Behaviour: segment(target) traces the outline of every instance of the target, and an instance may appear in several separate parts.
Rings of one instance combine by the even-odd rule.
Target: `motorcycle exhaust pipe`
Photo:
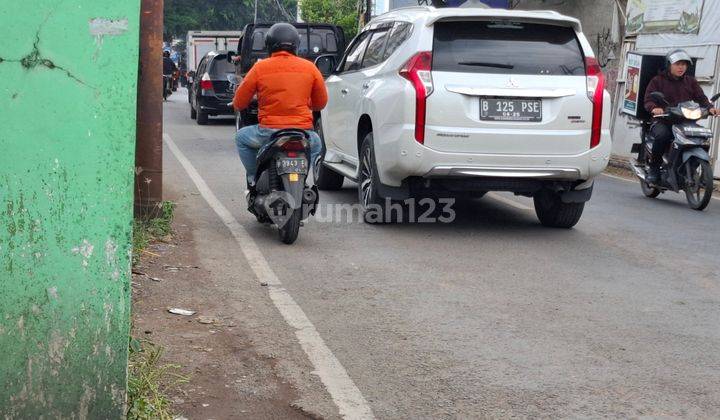
[[[647,175],[646,171],[635,162],[634,161],[630,164],[631,168],[635,174],[640,180],[645,181]]]

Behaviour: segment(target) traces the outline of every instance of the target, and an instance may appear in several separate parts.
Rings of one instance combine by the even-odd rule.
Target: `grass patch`
[[[158,205],[153,213],[144,218],[136,218],[133,223],[133,248],[132,261],[134,267],[139,261],[140,256],[150,242],[166,236],[172,232],[171,226],[174,215],[175,203],[168,201],[164,201]]]
[[[159,361],[162,355],[163,348],[149,341],[131,339],[129,348],[128,383],[128,404],[127,419],[134,420],[147,420],[152,419],[171,420],[175,417],[171,412],[171,402],[167,396],[167,391],[189,381],[189,378],[180,374],[180,366],[172,364],[161,365]]]

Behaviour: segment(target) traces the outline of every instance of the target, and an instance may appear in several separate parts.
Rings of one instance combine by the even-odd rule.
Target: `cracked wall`
[[[49,418],[124,418],[130,303],[130,265],[140,0],[34,0],[31,6],[22,1],[4,2],[0,22],[5,37],[0,46],[0,350],[0,419]]]

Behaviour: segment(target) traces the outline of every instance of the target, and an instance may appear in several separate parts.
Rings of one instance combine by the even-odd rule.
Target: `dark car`
[[[327,24],[315,24],[291,22],[297,28],[300,35],[300,44],[297,52],[298,56],[313,61],[319,56],[331,54],[336,55],[336,62],[340,61],[345,49],[345,38],[343,30],[339,26]],[[242,77],[248,73],[256,61],[269,57],[265,44],[265,35],[272,25],[272,23],[247,24],[243,30],[243,35],[238,42],[238,50],[240,58],[237,71],[238,83],[242,81]],[[249,108],[239,113],[236,117],[236,125],[238,129],[245,125],[257,124],[257,102],[253,101]],[[231,56],[236,54],[230,52]]]
[[[233,100],[234,88],[228,76],[234,77],[236,68],[234,64],[228,62],[228,56],[227,51],[211,51],[204,56],[198,66],[193,82],[189,84],[188,96],[191,110],[191,118],[196,120],[199,125],[207,124],[209,116],[226,115],[233,115],[234,111],[231,105],[227,105]]]

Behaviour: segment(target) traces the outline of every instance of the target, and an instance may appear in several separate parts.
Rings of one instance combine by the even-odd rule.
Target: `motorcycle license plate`
[[[308,168],[308,162],[306,158],[282,158],[277,161],[278,175],[289,174],[307,174]]]

